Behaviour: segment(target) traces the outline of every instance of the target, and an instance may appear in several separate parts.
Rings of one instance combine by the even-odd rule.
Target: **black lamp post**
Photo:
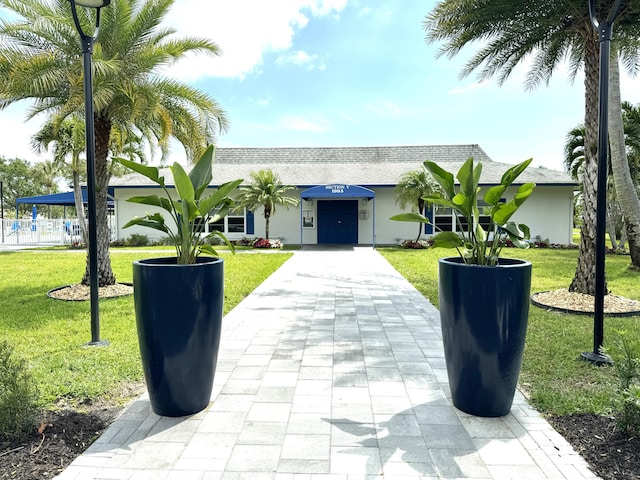
[[[109,342],[100,339],[99,300],[97,243],[96,181],[95,176],[95,144],[94,117],[92,85],[92,54],[94,42],[98,34],[100,22],[100,8],[109,5],[110,0],[70,0],[74,22],[81,38],[83,56],[84,76],[85,114],[86,150],[87,170],[88,222],[88,244],[91,312],[91,341],[89,345],[105,345]],[[86,35],[82,29],[77,13],[77,5],[96,9],[96,23],[93,36]]]
[[[597,31],[600,44],[599,63],[599,96],[598,163],[596,218],[596,267],[594,311],[594,347],[592,352],[582,352],[582,358],[598,365],[611,363],[611,358],[602,352],[604,331],[605,266],[606,194],[608,167],[608,107],[610,46],[613,25],[619,13],[621,0],[617,0],[605,21],[598,21],[594,6],[594,0],[589,0],[589,11],[591,19]]]

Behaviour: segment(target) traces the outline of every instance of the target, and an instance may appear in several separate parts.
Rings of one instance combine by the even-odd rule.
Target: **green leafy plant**
[[[631,343],[626,332],[622,331],[617,333],[619,334],[619,340],[617,343],[617,348],[619,355],[615,363],[615,370],[618,383],[616,394],[613,399],[613,406],[617,425],[620,430],[627,434],[636,435],[640,434],[640,359],[637,351]]]
[[[141,234],[132,234],[131,236],[126,239],[125,244],[127,246],[145,246],[149,245],[149,239],[147,235]]]
[[[513,199],[508,202],[503,200],[503,195],[530,163],[532,159],[527,160],[508,169],[503,175],[499,184],[487,189],[482,198],[485,205],[479,206],[481,163],[474,165],[473,158],[469,158],[462,166],[455,177],[460,185],[456,192],[454,175],[431,161],[425,161],[424,165],[441,187],[443,191],[427,195],[423,197],[426,202],[451,208],[456,213],[458,232],[439,232],[432,238],[434,247],[456,248],[463,261],[468,264],[487,265],[497,265],[501,251],[507,239],[515,246],[521,248],[528,248],[529,228],[525,225],[510,221],[511,217],[532,193],[535,187],[535,183],[526,183],[518,187]],[[392,220],[425,223],[430,223],[428,218],[418,213],[404,213],[391,217]],[[480,222],[480,215],[489,216],[490,226],[486,231]]]
[[[206,253],[214,256],[218,256],[210,241],[211,237],[220,237],[233,252],[233,246],[221,232],[216,230],[206,235],[202,233],[203,225],[219,221],[235,208],[235,203],[229,195],[242,183],[243,179],[227,182],[219,186],[212,195],[205,197],[203,195],[212,180],[212,170],[215,148],[210,145],[195,164],[188,175],[180,164],[175,163],[170,167],[173,177],[178,200],[173,199],[158,168],[143,165],[126,159],[118,158],[118,162],[158,184],[164,192],[164,197],[157,195],[151,195],[130,197],[127,201],[161,208],[170,213],[176,229],[171,229],[160,212],[148,213],[143,217],[135,217],[123,227],[126,228],[135,225],[145,226],[166,233],[175,247],[178,264],[194,264],[199,253]]]
[[[13,356],[13,349],[8,342],[2,340],[0,344],[0,436],[9,439],[21,438],[35,428],[38,409],[38,392],[34,381],[30,375],[25,360],[17,359]]]

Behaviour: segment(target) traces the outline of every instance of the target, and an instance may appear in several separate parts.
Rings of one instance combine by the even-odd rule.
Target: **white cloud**
[[[0,131],[7,133],[2,137],[2,146],[0,154],[6,158],[19,158],[33,162],[41,161],[50,156],[45,153],[41,156],[35,153],[31,148],[30,144],[32,135],[37,132],[40,127],[41,122],[37,119],[33,119],[28,122],[24,121],[25,115],[24,108],[25,104],[21,102],[8,107],[0,113]]]
[[[281,120],[282,126],[287,129],[297,131],[304,131],[316,133],[321,133],[329,130],[329,126],[327,122],[323,120],[311,120],[297,116],[288,116]]]
[[[257,100],[255,104],[261,107],[265,107],[269,106],[271,102],[271,98],[269,97],[265,97],[267,98],[262,98]]]
[[[456,95],[465,94],[487,87],[492,83],[489,81],[483,81],[481,82],[476,82],[469,85],[463,87],[459,86],[449,91],[449,95]]]
[[[622,101],[626,101],[630,102],[635,105],[640,104],[640,75],[632,76],[628,73],[624,67],[621,67],[620,73],[621,91]]]
[[[346,7],[348,0],[313,0],[309,1],[301,1],[296,3],[308,4],[312,12],[316,16],[322,16],[331,14],[336,15]]]
[[[370,103],[365,106],[366,110],[381,118],[396,118],[402,113],[402,109],[397,105],[389,101],[383,100],[377,100],[376,102]]]
[[[301,49],[296,51],[291,51],[279,56],[276,60],[276,65],[294,64],[292,65],[304,66],[309,70],[317,69],[322,71],[326,70],[326,65],[322,62],[317,54],[313,54],[311,55]]]
[[[348,0],[280,0],[273,2],[266,2],[262,0],[219,0],[204,2],[200,0],[181,0],[174,4],[166,23],[177,30],[177,36],[206,37],[217,43],[223,54],[217,57],[202,55],[185,58],[169,69],[168,74],[182,79],[191,80],[207,76],[228,77],[242,77],[254,72],[259,72],[263,61],[263,55],[268,52],[285,52],[292,47],[295,34],[306,27],[310,19],[308,15],[316,17],[332,14],[337,15],[345,8]]]
[[[350,123],[355,123],[355,118],[351,115],[347,113],[341,113],[340,116],[346,121]]]

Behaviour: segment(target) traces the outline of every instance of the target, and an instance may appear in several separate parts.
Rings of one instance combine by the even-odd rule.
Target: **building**
[[[291,194],[301,199],[300,207],[287,210],[280,206],[270,221],[270,237],[281,238],[285,244],[331,244],[392,245],[417,236],[417,225],[388,219],[401,211],[396,204],[394,189],[401,175],[407,171],[419,169],[425,160],[430,160],[455,173],[470,156],[483,163],[481,186],[491,186],[499,182],[502,175],[512,165],[493,162],[478,145],[427,145],[421,146],[266,148],[219,148],[216,152],[212,187],[241,177],[248,182],[252,171],[269,168],[277,172],[284,184],[297,187]],[[572,241],[573,196],[577,184],[568,174],[541,168],[529,168],[518,179],[519,183],[533,182],[538,185],[535,191],[512,219],[529,225],[532,237],[566,245]],[[113,178],[110,184],[113,188],[116,214],[117,238],[125,238],[134,233],[144,233],[151,239],[157,239],[160,232],[137,226],[124,230],[123,226],[135,215],[144,215],[151,207],[125,202],[128,197],[148,194],[157,186],[138,174],[131,174],[120,178]],[[225,232],[230,239],[264,237],[265,228],[262,210],[254,212],[242,212],[228,217],[215,227]],[[443,230],[456,230],[456,223],[452,212],[441,207],[427,212],[436,227]],[[172,185],[171,173],[166,169],[165,184]],[[425,230],[427,237],[433,230],[428,225]],[[506,192],[506,199],[515,192]],[[514,164],[525,159],[514,159]]]

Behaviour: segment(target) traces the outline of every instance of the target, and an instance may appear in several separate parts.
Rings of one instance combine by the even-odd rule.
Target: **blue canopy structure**
[[[375,197],[375,195],[373,191],[367,188],[356,185],[334,184],[329,185],[320,185],[304,190],[301,194],[301,199],[320,198],[364,198],[371,199]]]
[[[75,206],[74,198],[74,191],[69,192],[59,193],[39,196],[16,198],[16,204],[48,205],[71,206]],[[114,204],[113,197],[113,188],[108,188],[108,206],[112,208]],[[82,191],[83,203],[87,204],[87,191],[83,187]]]

